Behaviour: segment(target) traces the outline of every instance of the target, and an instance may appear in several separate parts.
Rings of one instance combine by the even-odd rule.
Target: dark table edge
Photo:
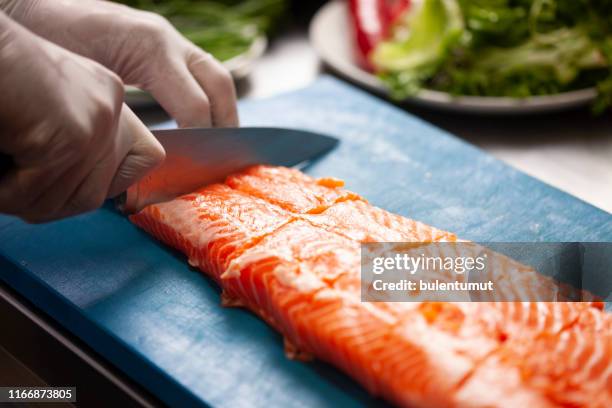
[[[77,406],[103,406],[140,407],[152,408],[166,406],[148,392],[128,378],[115,367],[111,365],[80,340],[63,329],[42,311],[30,303],[0,280],[0,320],[2,327],[2,334],[0,338],[0,345],[37,375],[50,386],[77,386]],[[18,386],[20,384],[5,384]]]

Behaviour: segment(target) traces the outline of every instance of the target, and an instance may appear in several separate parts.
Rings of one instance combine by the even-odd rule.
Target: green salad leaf
[[[459,10],[454,1],[439,0],[425,1],[417,12],[408,14],[406,20],[406,25],[412,29],[406,33],[397,32],[394,40],[381,43],[374,51],[372,57],[373,64],[383,71],[392,74],[387,77],[387,81],[393,81],[393,89],[401,96],[401,92],[412,93],[417,91],[422,83],[434,74],[443,61],[442,57],[448,53],[463,31],[463,26]]]
[[[378,46],[373,54],[372,61],[382,79],[389,87],[395,97],[401,98],[412,95],[424,88],[438,90],[458,95],[525,97],[539,95],[546,95],[590,87],[597,87],[600,96],[594,107],[600,111],[612,105],[612,0],[423,0],[416,3],[395,28],[392,38]]]

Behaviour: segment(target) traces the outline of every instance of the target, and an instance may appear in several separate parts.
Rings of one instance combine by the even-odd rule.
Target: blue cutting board
[[[299,407],[355,407],[379,403],[342,374],[322,363],[305,364],[285,359],[281,337],[246,311],[220,308],[218,287],[189,267],[181,255],[157,243],[108,206],[93,213],[48,225],[31,226],[9,217],[0,217],[0,278],[42,309],[166,403],[175,406],[254,407],[284,406]],[[485,241],[612,241],[612,216],[577,199],[510,168],[490,156],[452,136],[384,102],[332,78],[324,77],[308,88],[270,99],[241,102],[240,110],[243,125],[270,125],[304,128],[331,134],[343,140],[339,147],[307,170],[314,176],[332,175],[346,180],[348,187],[367,197],[373,204],[454,232],[467,239]]]

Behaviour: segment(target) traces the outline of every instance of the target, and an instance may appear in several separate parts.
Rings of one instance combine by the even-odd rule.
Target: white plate
[[[263,55],[267,47],[267,40],[265,36],[256,37],[248,50],[243,53],[231,58],[223,63],[230,72],[235,80],[241,79],[247,76],[251,71],[256,60]],[[126,86],[125,102],[132,107],[141,107],[151,105],[155,103],[155,101],[150,94],[135,87],[131,86]]]
[[[349,24],[348,8],[345,1],[335,0],[326,4],[317,13],[310,24],[310,41],[322,60],[334,70],[348,79],[373,91],[382,94],[388,93],[383,83],[374,75],[360,68],[354,59],[351,31]],[[424,90],[405,101],[416,104],[436,108],[461,112],[482,113],[512,114],[535,113],[561,110],[584,105],[592,101],[597,95],[595,88],[584,89],[547,96],[540,96],[525,98],[461,96],[453,96],[447,93],[436,91]]]

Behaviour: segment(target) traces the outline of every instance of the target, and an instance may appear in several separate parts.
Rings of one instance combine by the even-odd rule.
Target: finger
[[[16,215],[25,208],[28,208],[31,204],[43,191],[36,187],[36,180],[43,180],[44,174],[39,169],[29,168],[23,169],[12,169],[2,176],[0,180],[0,213]]]
[[[95,116],[95,130],[97,134],[87,138],[74,137],[80,133],[87,133],[88,129],[75,128],[68,132],[62,133],[56,138],[51,139],[47,151],[42,154],[42,166],[37,167],[35,171],[26,173],[38,173],[41,177],[37,180],[31,179],[27,185],[22,184],[21,190],[13,186],[12,191],[21,191],[36,196],[36,200],[31,201],[12,212],[30,222],[42,222],[58,218],[61,214],[86,212],[94,208],[92,202],[98,203],[95,195],[79,203],[72,199],[83,183],[93,173],[107,173],[106,178],[98,177],[96,186],[103,189],[103,199],[119,161],[115,153],[117,127],[119,115],[114,113],[121,109],[122,105],[119,101],[110,119],[103,108]],[[23,184],[23,175],[27,172],[21,171]],[[73,208],[67,212],[66,206]],[[129,145],[123,149],[127,151]],[[48,169],[48,173],[43,172]],[[67,168],[65,163],[69,164]]]
[[[126,127],[126,113],[131,114],[131,119],[140,122],[124,103],[122,105],[116,128],[112,134],[108,135],[109,142],[106,149],[99,153],[94,165],[72,192],[57,211],[53,212],[52,218],[62,218],[94,210],[100,207],[108,195],[120,164],[133,146],[133,134],[132,129]]]
[[[150,86],[145,85],[145,89],[150,92],[153,96],[168,113],[171,116],[175,119],[180,127],[210,127],[212,123],[209,98],[191,74],[186,65],[183,61],[172,61],[162,68],[157,68],[161,71],[152,76],[160,79],[152,82]]]
[[[89,211],[99,207],[106,196],[106,192],[119,162],[119,157],[116,151],[115,130],[108,137],[107,143],[97,148],[92,148],[74,165],[62,174],[52,186],[43,193],[29,206],[22,208],[17,215],[30,222],[45,222]],[[123,148],[126,152],[129,148],[129,145]]]
[[[11,212],[30,222],[43,222],[91,210],[101,203],[97,195],[92,193],[88,199],[77,193],[84,190],[83,183],[88,179],[94,183],[90,188],[100,190],[104,200],[110,183],[121,158],[126,154],[132,144],[128,141],[121,147],[116,138],[119,114],[116,119],[104,126],[99,126],[100,135],[95,139],[82,146],[72,146],[73,149],[59,148],[59,152],[71,152],[68,156],[58,162],[58,155],[54,155],[51,151],[45,153],[45,157],[49,157],[42,166],[28,173],[38,174],[38,180],[29,174],[30,181],[29,185],[22,185],[21,191],[26,191],[37,198]],[[54,149],[69,137],[65,134],[63,139],[59,139],[50,149]],[[14,187],[8,186],[14,191],[20,191]],[[63,162],[69,163],[67,168]],[[121,103],[116,109],[121,109]],[[78,195],[77,199],[73,198]]]
[[[187,59],[188,68],[208,96],[210,101],[212,121],[213,126],[220,127],[238,126],[238,116],[236,100],[236,92],[234,83],[230,73],[220,62],[211,55],[194,46],[192,51],[189,52]]]
[[[75,155],[66,155],[62,147],[58,145],[62,142],[58,142],[48,152],[37,151],[20,153],[19,158],[15,163],[15,167],[1,177],[0,182],[0,212],[11,214],[17,214],[35,205],[43,195],[56,188],[58,181],[63,179],[82,158]],[[46,158],[40,166],[32,160],[32,156],[38,156],[38,161],[42,155]],[[61,187],[67,187],[64,182]]]
[[[124,191],[154,168],[161,164],[165,157],[165,153],[163,147],[146,127],[127,106],[123,106],[118,138],[129,139],[132,144],[124,156],[114,176],[111,184],[107,193],[107,197],[115,197]]]
[[[118,194],[128,187],[123,188],[116,193],[112,193],[116,181],[126,157],[140,138],[139,133],[148,130],[125,104],[122,104],[118,124],[109,149],[102,157],[72,195],[60,213],[59,218],[67,217],[99,208],[105,199]],[[131,184],[131,180],[127,180],[128,186]]]
[[[83,171],[87,169],[87,165],[93,163],[93,158],[89,157],[84,159],[81,157],[77,160],[66,160],[67,163],[56,163],[51,160],[44,166],[30,167],[23,167],[12,170],[2,178],[0,186],[0,212],[21,216],[23,218],[32,216],[36,213],[50,214],[57,210],[78,184],[83,176]]]
[[[118,164],[118,159],[110,148],[109,151],[105,152],[84,175],[81,180],[74,189],[64,200],[59,208],[52,213],[39,215],[35,218],[35,222],[46,222],[51,220],[64,218],[92,211],[100,207],[104,201],[110,184]]]

